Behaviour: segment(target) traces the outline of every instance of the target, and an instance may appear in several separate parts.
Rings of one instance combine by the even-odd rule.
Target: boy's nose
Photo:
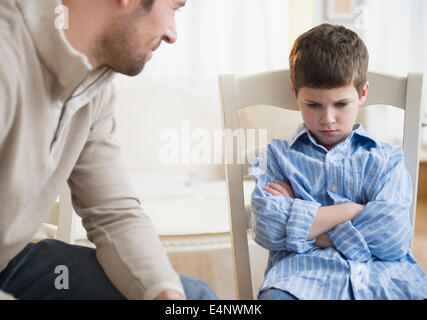
[[[332,110],[327,109],[327,110],[324,111],[321,116],[320,121],[321,124],[328,125],[335,123],[335,116]]]

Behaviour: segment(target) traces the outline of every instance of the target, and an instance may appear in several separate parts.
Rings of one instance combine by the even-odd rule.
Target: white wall
[[[368,26],[364,29],[355,29],[355,21],[335,21],[326,16],[324,7],[325,1],[309,0],[216,0],[189,1],[177,16],[178,42],[172,45],[163,44],[140,76],[132,78],[120,76],[116,79],[119,97],[117,107],[119,138],[122,143],[125,160],[133,171],[174,172],[189,176],[208,177],[223,176],[222,168],[217,165],[164,165],[159,160],[159,153],[166,143],[159,140],[162,130],[173,129],[180,133],[184,122],[190,121],[192,130],[203,128],[212,131],[221,127],[217,82],[218,74],[227,73],[246,74],[288,67],[288,56],[291,43],[297,35],[322,22],[343,23],[357,31],[364,38],[370,53],[370,69],[403,75],[411,71],[427,71],[427,23],[427,0],[379,0],[371,1],[355,0],[355,4],[364,4],[367,8]],[[372,110],[366,116],[365,127],[380,139],[393,142],[399,138],[403,123],[401,111],[397,110],[386,111]],[[301,119],[297,113],[284,114],[275,109],[265,112],[257,111],[252,117],[262,118],[266,126],[276,119],[283,125],[276,125],[272,136],[289,136]],[[244,118],[242,123],[251,127],[253,118]],[[378,118],[387,119],[378,125]],[[424,135],[427,144],[427,128]],[[192,141],[192,146],[196,145],[197,141]]]

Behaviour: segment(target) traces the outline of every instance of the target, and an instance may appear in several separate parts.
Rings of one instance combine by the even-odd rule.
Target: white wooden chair
[[[369,71],[368,78],[370,85],[366,105],[384,105],[397,107],[405,110],[403,145],[406,166],[411,176],[413,189],[413,202],[410,212],[410,216],[413,228],[415,223],[418,177],[422,103],[423,73],[409,73],[407,77],[395,76]],[[249,106],[262,105],[269,105],[292,110],[298,110],[291,88],[289,70],[280,70],[239,77],[232,75],[219,75],[219,90],[222,109],[222,117],[223,129],[235,130],[239,128],[239,111]],[[243,178],[250,175],[250,164],[246,162],[245,164],[234,163],[225,165],[228,204],[231,232],[236,294],[238,299],[253,299],[253,293],[248,246],[248,233],[250,214],[250,208],[245,210],[243,187]],[[225,156],[228,160],[237,158],[228,156],[226,152],[241,152],[240,146],[234,147],[228,144],[233,142],[225,138]]]
[[[68,185],[65,185],[59,197],[59,205],[58,220],[57,239],[71,244],[75,244],[76,232],[76,225],[77,215],[74,211],[71,200],[71,193]]]
[[[35,241],[39,241],[46,238],[61,240],[70,244],[74,244],[76,239],[76,228],[80,218],[77,215],[74,211],[71,201],[71,195],[70,190],[67,184],[65,184],[62,191],[58,196],[52,208],[46,221],[38,229],[32,240]]]

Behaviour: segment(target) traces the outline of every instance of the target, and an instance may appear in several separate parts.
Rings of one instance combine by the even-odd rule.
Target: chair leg
[[[76,217],[72,207],[71,198],[71,194],[67,184],[63,189],[60,195],[59,211],[58,216],[58,220],[57,239],[71,244],[75,243],[75,227]]]

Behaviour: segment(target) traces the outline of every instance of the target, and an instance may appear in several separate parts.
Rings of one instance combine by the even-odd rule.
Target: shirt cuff
[[[286,244],[287,250],[292,251],[299,253],[305,252],[313,248],[313,245],[316,239],[308,240],[307,239],[310,230],[315,216],[320,206],[320,203],[302,200],[300,199],[294,199],[293,206],[292,204],[288,221],[286,225]]]
[[[341,252],[348,260],[362,261],[367,261],[371,258],[371,254],[368,246],[365,240],[362,235],[353,225],[351,221],[347,221],[338,225],[333,229],[327,233],[329,238],[333,243],[337,250]]]

